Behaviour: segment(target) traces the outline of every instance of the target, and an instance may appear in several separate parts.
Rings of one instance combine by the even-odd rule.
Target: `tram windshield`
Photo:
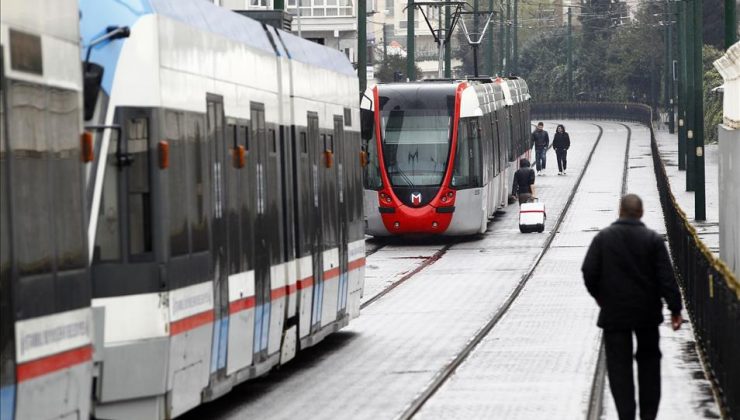
[[[450,125],[451,117],[446,109],[414,109],[402,110],[397,109],[382,113],[383,137],[383,153],[386,169],[390,182],[394,186],[436,186],[441,184],[446,170],[449,151]]]

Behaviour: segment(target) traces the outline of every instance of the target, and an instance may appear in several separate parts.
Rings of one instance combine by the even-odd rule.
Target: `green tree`
[[[713,66],[713,62],[720,58],[723,54],[720,50],[708,45],[704,45],[702,53],[703,57],[703,66],[704,74],[703,81],[704,121],[705,143],[716,143],[718,139],[717,125],[723,122],[723,111],[722,96],[712,91],[715,88],[723,84],[723,80],[720,74]]]
[[[389,54],[384,62],[381,62],[380,65],[376,71],[375,76],[381,83],[390,83],[396,81],[406,81],[406,68],[407,58],[397,54]],[[421,69],[416,65],[416,73],[421,75]]]

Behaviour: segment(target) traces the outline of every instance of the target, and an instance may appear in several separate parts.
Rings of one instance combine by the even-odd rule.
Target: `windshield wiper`
[[[402,171],[398,165],[396,165],[395,169],[396,170],[392,173],[401,175],[405,181],[406,181],[408,186],[414,186],[413,182],[411,180],[406,174],[403,170]]]

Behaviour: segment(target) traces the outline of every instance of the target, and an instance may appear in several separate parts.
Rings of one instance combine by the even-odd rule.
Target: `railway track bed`
[[[296,360],[296,365],[245,386],[220,402],[203,407],[211,418],[238,418],[248,413],[270,413],[270,417],[337,418],[481,418],[491,409],[502,410],[494,402],[506,404],[525,415],[527,407],[514,404],[513,389],[518,389],[522,403],[538,399],[530,393],[543,391],[542,405],[548,402],[577,411],[588,405],[597,360],[600,332],[593,325],[595,305],[589,305],[579,277],[574,277],[594,229],[612,221],[617,198],[621,191],[622,177],[613,177],[617,189],[608,194],[589,188],[588,173],[577,193],[573,194],[588,157],[593,151],[595,159],[625,152],[626,129],[612,122],[595,149],[601,129],[593,124],[581,123],[569,129],[578,135],[579,144],[571,148],[569,176],[538,178],[538,195],[547,204],[548,220],[545,234],[519,234],[516,208],[510,207],[492,223],[483,238],[445,245],[405,247],[395,244],[380,247],[367,257],[368,273],[362,315],[355,322]],[[571,405],[555,400],[570,391],[554,385],[551,380],[572,381],[574,372],[582,373],[580,396]],[[591,221],[565,210],[572,199],[574,208],[603,209],[603,219],[595,226],[583,226]],[[575,359],[564,353],[573,341],[589,344]],[[393,259],[396,269],[390,276],[372,274],[373,266],[386,268]],[[488,387],[464,379],[481,374],[491,382]],[[535,387],[527,378],[537,378],[537,372],[550,375],[539,378],[546,388]],[[578,247],[569,246],[566,240],[572,229]],[[580,301],[574,311],[566,311],[572,300]],[[617,173],[624,168],[619,159]],[[591,165],[589,171],[604,165]],[[497,386],[511,388],[507,393]],[[563,288],[565,280],[573,285]],[[528,388],[529,396],[520,395]],[[600,170],[614,170],[608,165]]]

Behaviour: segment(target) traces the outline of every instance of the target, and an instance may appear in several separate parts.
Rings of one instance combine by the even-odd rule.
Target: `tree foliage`
[[[407,72],[407,58],[397,54],[388,54],[386,60],[381,62],[379,67],[376,71],[375,77],[382,83],[390,83],[396,81],[406,81],[407,77],[406,70]],[[417,75],[421,74],[421,70],[418,65],[415,66]]]

